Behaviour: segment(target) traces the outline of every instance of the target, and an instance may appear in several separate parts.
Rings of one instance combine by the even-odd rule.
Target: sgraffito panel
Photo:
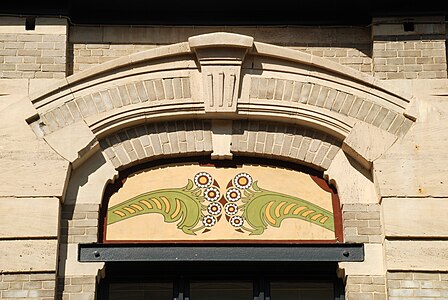
[[[215,167],[211,165],[186,164],[182,165],[171,165],[140,171],[127,177],[122,187],[109,198],[106,219],[105,242],[135,241],[150,242],[191,242],[195,241],[240,242],[264,241],[269,242],[320,241],[324,242],[341,241],[338,228],[340,215],[337,196],[322,178],[299,171],[284,168],[256,165],[242,165],[236,168]]]

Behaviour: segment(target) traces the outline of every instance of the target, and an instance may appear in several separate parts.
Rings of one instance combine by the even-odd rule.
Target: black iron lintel
[[[359,262],[364,260],[364,244],[292,244],[270,245],[240,245],[236,244],[214,245],[207,244],[203,245],[191,244],[80,244],[79,249],[78,258],[80,262],[209,262],[252,262],[258,261],[309,262]]]

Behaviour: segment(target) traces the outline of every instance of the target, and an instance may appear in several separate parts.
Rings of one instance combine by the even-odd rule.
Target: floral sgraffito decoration
[[[186,234],[193,235],[210,231],[218,222],[225,220],[237,231],[243,233],[247,232],[251,235],[262,235],[269,226],[280,227],[283,220],[290,218],[303,220],[319,226],[334,232],[334,218],[331,212],[306,200],[289,195],[267,190],[259,187],[257,182],[247,173],[238,173],[228,184],[223,194],[218,183],[208,172],[198,172],[192,180],[188,179],[187,185],[181,188],[160,189],[144,193],[109,208],[107,215],[107,226],[143,214],[161,214],[166,223],[177,223],[177,228]]]

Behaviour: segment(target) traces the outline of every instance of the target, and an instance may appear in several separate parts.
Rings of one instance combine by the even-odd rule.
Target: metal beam
[[[328,244],[310,245],[306,244],[270,245],[239,245],[235,244],[229,245],[208,245],[186,244],[181,245],[177,244],[103,244],[79,244],[79,261],[84,262],[209,262],[253,262],[257,261],[310,262],[358,262],[364,260],[364,248],[363,244]]]

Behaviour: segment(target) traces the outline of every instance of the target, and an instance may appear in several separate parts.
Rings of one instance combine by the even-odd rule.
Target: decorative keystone
[[[236,34],[219,32],[191,37],[188,40],[190,47],[196,54],[199,62],[202,75],[203,93],[204,104],[206,113],[232,113],[236,112],[240,78],[241,68],[242,63],[246,54],[253,46],[254,41],[252,37]]]

